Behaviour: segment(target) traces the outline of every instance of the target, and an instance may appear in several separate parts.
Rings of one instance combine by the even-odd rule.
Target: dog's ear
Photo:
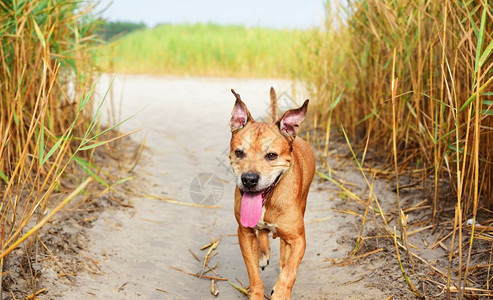
[[[242,101],[240,95],[236,93],[232,88],[231,90],[234,95],[235,95],[236,99],[235,105],[234,105],[230,122],[230,126],[232,131],[234,131],[242,128],[249,122],[254,121],[251,115],[246,106]]]
[[[294,138],[297,134],[299,130],[299,126],[305,118],[307,111],[307,107],[310,100],[306,99],[302,106],[296,109],[292,109],[285,112],[281,117],[277,123],[281,132],[285,135],[289,137],[293,137]]]

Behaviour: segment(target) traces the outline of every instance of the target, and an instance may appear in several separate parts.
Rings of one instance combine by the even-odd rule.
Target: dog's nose
[[[241,177],[242,182],[245,187],[248,188],[252,188],[257,185],[257,184],[259,180],[259,175],[255,173],[243,173]]]

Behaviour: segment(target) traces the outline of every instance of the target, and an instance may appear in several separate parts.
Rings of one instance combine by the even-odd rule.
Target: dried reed
[[[460,299],[472,290],[467,287],[474,241],[479,236],[475,231],[479,207],[493,207],[493,108],[493,8],[490,0],[454,1],[356,0],[336,8],[333,2],[327,4],[326,30],[314,31],[305,42],[311,53],[303,59],[300,73],[308,83],[318,101],[315,119],[324,124],[322,139],[329,143],[330,127],[324,121],[345,129],[355,149],[363,149],[361,163],[356,159],[359,168],[363,172],[367,147],[377,149],[389,167],[385,172],[392,171],[399,194],[399,175],[419,176],[417,181],[423,183],[424,191],[431,195],[430,216],[436,226],[439,212],[456,208],[450,250],[450,265],[454,256],[459,256],[458,277],[448,270],[447,293],[458,292]],[[473,218],[467,245],[463,244],[464,218]],[[407,237],[401,231],[401,241],[405,247]],[[406,218],[399,208],[399,223]],[[481,238],[493,241],[490,236]],[[405,230],[401,223],[398,229]]]

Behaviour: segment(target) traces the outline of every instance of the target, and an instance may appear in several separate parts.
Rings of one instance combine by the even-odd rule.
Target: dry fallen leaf
[[[211,279],[211,283],[210,290],[212,295],[217,296],[219,294],[219,290],[216,284],[214,279]]]

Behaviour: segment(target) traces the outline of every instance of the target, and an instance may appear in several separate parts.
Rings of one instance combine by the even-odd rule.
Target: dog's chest
[[[262,207],[262,214],[260,219],[257,224],[255,228],[257,230],[263,229],[267,229],[271,232],[274,233],[276,233],[276,228],[279,226],[276,224],[272,224],[264,221],[264,217],[266,209],[264,208],[266,207]]]

